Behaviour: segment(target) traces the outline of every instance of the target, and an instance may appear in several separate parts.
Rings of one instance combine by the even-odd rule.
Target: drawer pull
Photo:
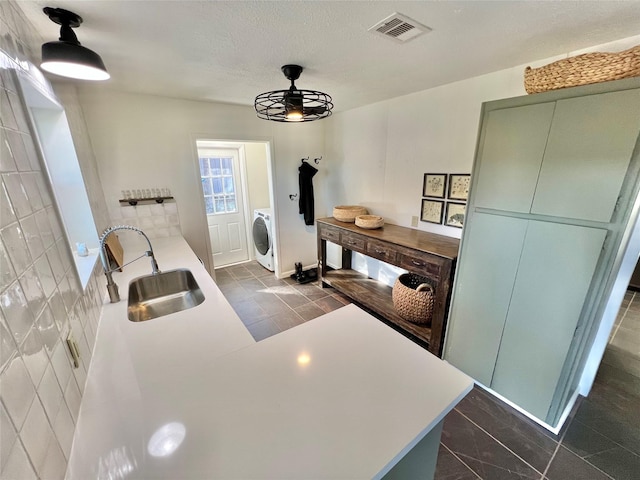
[[[426,265],[422,262],[416,261],[417,260],[412,260],[413,265],[421,267],[425,266]]]
[[[384,250],[376,249],[375,248],[375,253],[380,254],[387,253]]]

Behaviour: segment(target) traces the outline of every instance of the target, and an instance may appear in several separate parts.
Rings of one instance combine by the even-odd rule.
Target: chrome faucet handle
[[[147,235],[139,228],[129,225],[119,225],[106,228],[100,238],[100,255],[104,271],[107,278],[107,289],[109,294],[110,302],[113,303],[120,301],[120,298],[117,284],[113,281],[112,272],[117,269],[111,269],[107,258],[106,247],[106,240],[113,232],[120,230],[130,230],[135,231],[142,235],[146,240],[148,245],[148,250],[141,256],[121,266],[124,266],[144,256],[149,256],[151,259],[152,274],[156,275],[160,273],[158,265],[154,255],[151,243]]]

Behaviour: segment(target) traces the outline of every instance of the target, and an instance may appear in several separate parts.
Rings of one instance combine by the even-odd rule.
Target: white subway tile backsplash
[[[13,337],[7,326],[3,315],[0,310],[0,372],[2,372],[8,363],[17,352],[18,349]]]
[[[12,59],[38,61],[40,44],[44,41],[24,16],[20,7],[12,0],[0,0],[0,55],[7,60],[0,65],[0,382],[0,478],[26,480],[39,478],[45,480],[63,479],[70,452],[81,395],[78,383],[84,385],[105,292],[104,281],[97,282],[94,274],[84,294],[75,273],[63,226],[56,210],[48,177],[41,164],[36,144],[30,134],[27,114],[20,99],[11,68]],[[108,214],[75,85],[61,85],[53,87],[60,90],[83,174],[88,172],[87,189],[98,229],[107,227]],[[74,312],[82,327],[79,332],[83,366],[74,374],[65,341],[70,328],[69,312]],[[138,222],[134,211],[133,221]]]
[[[54,237],[55,241],[63,237],[63,231],[57,214],[53,206],[51,206],[46,208],[49,219],[49,221]]]
[[[45,371],[37,391],[49,420],[53,424],[56,418],[62,402],[62,391],[60,387],[52,365],[49,363]]]
[[[16,164],[18,171],[30,171],[31,167],[24,145],[22,133],[21,135],[18,131],[6,130],[6,136],[13,155],[13,158]]]
[[[39,172],[29,172],[20,174],[21,179],[33,212],[36,212],[44,207],[43,201],[41,196],[39,187],[36,178],[42,174]]]
[[[53,231],[49,221],[47,211],[43,209],[35,213],[36,222],[42,243],[45,250],[49,249],[55,242]]]
[[[9,197],[4,181],[3,179],[1,183],[0,194],[0,228],[15,222],[17,218]]]
[[[53,426],[54,430],[64,454],[67,459],[70,457],[75,425],[68,408],[65,402],[61,402],[61,404]]]
[[[0,307],[10,330],[17,345],[21,345],[25,339],[35,319],[28,307],[28,303],[19,282],[16,281],[0,295]]]
[[[17,130],[18,127],[8,95],[8,92],[4,91],[0,91],[0,121],[3,126],[10,129]]]
[[[10,363],[0,376],[0,391],[2,391],[2,400],[11,419],[17,431],[20,431],[25,420],[30,407],[35,397],[36,392],[28,372],[21,357],[17,355]]]
[[[29,266],[33,262],[30,254],[21,228],[18,223],[14,223],[0,230],[0,236],[8,253],[11,262],[14,268],[16,275],[20,276]]]
[[[0,475],[1,478],[25,480],[37,480],[38,478],[24,449],[20,440],[18,439],[14,444],[6,464]]]
[[[40,195],[42,199],[44,206],[51,206],[52,204],[51,193],[49,188],[46,183],[44,174],[36,176],[36,182],[38,186]]]
[[[25,186],[23,184],[21,174],[17,173],[11,173],[7,174],[3,174],[2,178],[5,185],[13,207],[15,212],[20,219],[32,213],[32,208],[29,199],[27,195]]]
[[[151,216],[151,206],[149,205],[141,205],[133,207],[136,211],[136,215],[138,218],[143,217],[147,217]]]
[[[53,245],[50,249],[46,251],[46,255],[53,273],[55,279],[58,284],[65,276],[65,271],[56,245]]]
[[[81,395],[76,382],[76,379],[72,376],[69,380],[66,388],[64,392],[64,397],[67,405],[74,421],[74,423],[77,422],[81,399]]]
[[[54,437],[53,431],[46,416],[44,409],[37,395],[32,404],[20,433],[21,438],[26,450],[28,453],[37,472],[41,472],[50,442]]]
[[[40,336],[38,329],[34,326],[30,331],[25,340],[19,348],[25,365],[31,377],[33,383],[36,389],[39,384],[46,368],[49,362],[49,360]]]
[[[20,220],[20,225],[22,228],[23,234],[25,239],[32,259],[36,259],[44,253],[44,247],[39,232],[36,221],[36,218],[33,214]]]
[[[17,433],[14,428],[9,416],[1,402],[0,403],[0,473],[5,466],[14,443],[17,437]]]
[[[145,230],[150,229],[154,227],[154,222],[153,217],[142,217],[138,219],[139,225],[139,227],[144,230],[147,234],[148,236],[148,232]]]
[[[123,219],[136,218],[137,218],[136,207],[130,206],[125,206],[121,207],[121,216]]]
[[[39,172],[41,169],[41,164],[35,149],[35,145],[30,136],[26,135],[23,135],[25,150],[27,156],[32,170]],[[40,177],[40,175],[37,176]]]
[[[59,340],[54,350],[51,360],[52,365],[60,386],[65,389],[72,375],[72,366],[70,356],[67,352],[66,338]]]
[[[2,291],[8,286],[16,279],[16,275],[14,270],[12,266],[7,252],[1,239],[0,241],[0,291]]]
[[[56,241],[56,245],[62,264],[65,273],[71,268],[74,263],[67,241],[63,238],[61,238]]]
[[[43,255],[34,263],[39,280],[45,295],[47,298],[52,294],[56,287],[56,283],[46,255]]]
[[[29,133],[29,128],[26,117],[25,112],[22,107],[20,100],[16,92],[7,92],[7,97],[11,106],[12,111],[14,115],[18,130],[24,133]]]
[[[34,319],[38,317],[46,302],[45,296],[34,266],[28,268],[25,272],[19,279],[19,281]]]
[[[53,480],[63,480],[65,475],[66,467],[66,459],[57,440],[54,437],[49,446],[42,468],[39,473],[42,479]]]
[[[49,304],[46,304],[39,317],[37,318],[36,323],[40,336],[49,356],[51,358],[60,335],[60,333],[57,327]]]
[[[53,293],[49,299],[49,303],[58,330],[62,332],[63,325],[68,322],[67,317],[67,313],[66,308],[64,304],[63,298],[59,288],[56,288]]]
[[[11,172],[15,172],[17,169],[15,162],[13,159],[13,155],[9,146],[8,140],[5,133],[5,129],[0,129],[0,172],[4,173]]]

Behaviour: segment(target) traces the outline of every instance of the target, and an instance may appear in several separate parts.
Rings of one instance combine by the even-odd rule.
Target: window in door
[[[214,157],[205,156],[199,158],[201,175],[206,211],[207,214],[213,214],[238,213],[238,204],[236,198],[236,186],[234,180],[234,175],[233,158],[216,156]]]

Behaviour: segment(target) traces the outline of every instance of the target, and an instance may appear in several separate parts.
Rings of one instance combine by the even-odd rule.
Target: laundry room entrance
[[[270,146],[268,142],[260,141],[229,141],[198,139],[196,141],[203,209],[206,220],[206,229],[208,257],[208,265],[211,270],[260,258],[266,267],[273,271],[273,259],[269,263],[265,254],[264,239],[257,245],[253,238],[254,223],[256,212],[271,212],[272,189],[270,157]],[[273,257],[272,234],[270,230],[269,237],[268,254]]]

